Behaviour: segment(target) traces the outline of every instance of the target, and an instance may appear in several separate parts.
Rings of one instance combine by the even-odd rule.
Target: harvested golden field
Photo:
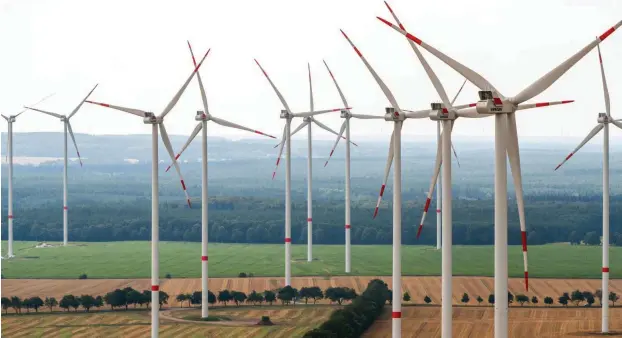
[[[269,315],[276,326],[237,325],[228,326],[227,322],[209,323],[194,322],[179,322],[162,318],[160,326],[160,333],[162,337],[275,337],[280,338],[299,337],[325,319],[335,307],[325,306],[306,308],[300,307],[280,308],[275,306],[275,309],[258,308],[252,309],[248,307],[224,309],[214,309],[211,314],[229,317],[233,320],[248,321],[258,321],[262,315]],[[147,311],[119,311],[113,313],[109,312],[48,314],[35,314],[15,316],[2,316],[2,331],[4,337],[46,337],[50,336],[93,337],[145,337],[150,335],[150,318]],[[175,318],[194,314],[199,315],[199,310],[184,311],[176,310],[171,313]]]
[[[509,312],[509,336],[518,338],[529,337],[597,337],[600,330],[600,308],[536,308],[526,308],[514,307]],[[461,338],[474,337],[481,338],[494,337],[494,309],[490,307],[455,307],[453,315],[453,337]],[[441,323],[441,307],[403,307],[402,328],[404,337],[440,337]],[[391,319],[390,310],[385,312],[381,318],[376,321],[363,337],[391,337]],[[613,308],[610,315],[611,331],[622,332],[622,308]]]
[[[83,294],[102,295],[117,288],[122,288],[129,286],[139,290],[149,289],[150,279],[101,279],[79,280],[13,279],[3,279],[2,284],[2,294],[8,296],[30,297],[34,296],[59,298],[66,294],[79,295]],[[597,279],[530,279],[530,291],[525,293],[523,279],[510,279],[509,287],[512,293],[516,294],[523,293],[529,296],[536,296],[541,300],[538,305],[542,306],[544,296],[552,296],[555,300],[564,292],[570,292],[576,289],[593,291],[600,288],[601,282]],[[225,289],[249,292],[253,290],[260,291],[282,287],[283,278],[271,278],[257,277],[255,278],[211,278],[209,282],[210,289],[216,291]],[[292,285],[297,288],[308,286],[318,286],[323,289],[333,286],[342,286],[354,288],[359,293],[366,288],[368,282],[374,278],[381,278],[391,286],[391,277],[358,276],[356,277],[296,277],[292,279]],[[493,291],[494,279],[490,277],[454,277],[453,289],[454,303],[459,305],[463,293],[468,293],[472,299],[470,304],[475,304],[475,300],[479,294],[485,301]],[[439,303],[441,288],[440,277],[403,277],[403,290],[409,292],[412,298],[412,302],[422,303],[425,295],[429,295],[435,305]],[[175,295],[182,293],[189,293],[200,290],[200,279],[163,279],[161,283],[161,289],[168,293],[173,299]],[[622,295],[622,280],[610,280],[610,290]],[[174,306],[178,305],[172,301]]]

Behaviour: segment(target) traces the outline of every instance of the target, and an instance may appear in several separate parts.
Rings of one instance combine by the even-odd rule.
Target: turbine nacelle
[[[68,119],[66,116],[61,116],[60,118],[61,122],[65,122],[69,120]]]
[[[351,112],[350,114],[349,110],[341,110],[340,112],[340,116],[341,118],[345,118],[347,119],[351,118]]]
[[[208,120],[208,116],[204,111],[200,111],[200,110],[196,112],[195,119],[197,121],[206,121]]]
[[[280,118],[285,119],[292,119],[293,117],[292,113],[291,115],[287,110],[281,110],[280,114]]]
[[[143,122],[146,124],[154,124],[158,123],[158,119],[153,112],[146,112],[144,113]]]
[[[395,121],[393,122],[399,121],[403,121],[404,119],[404,117],[400,115],[398,111],[395,108],[391,107],[387,107],[385,108],[385,112],[384,119],[387,121]]]
[[[443,103],[439,103],[437,102],[431,104],[431,111],[429,115],[429,118],[434,121],[451,120],[455,120],[457,116],[455,112],[454,111],[450,111],[445,107]]]
[[[492,91],[479,91],[479,95],[480,101],[477,102],[476,106],[476,110],[478,114],[497,114],[502,113],[506,114],[514,112],[514,105],[509,102],[503,102],[500,98],[494,97]]]
[[[598,116],[598,120],[597,118],[598,123],[608,123],[610,122],[608,117],[606,113],[599,113]]]
[[[312,122],[312,117],[305,117],[304,116],[303,121],[308,123]]]
[[[9,116],[7,120],[8,123],[12,123],[16,121],[16,116],[12,116],[14,115],[10,116]]]

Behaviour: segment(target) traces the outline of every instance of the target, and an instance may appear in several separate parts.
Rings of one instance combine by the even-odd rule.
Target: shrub
[[[79,275],[78,279],[83,280],[88,279],[88,278],[87,274],[83,273],[84,274]]]
[[[246,278],[247,276],[248,275],[244,272],[240,272],[238,276],[240,278]]]
[[[430,297],[426,295],[424,298],[424,302],[427,304],[430,304],[432,301]]]
[[[165,276],[165,278],[170,279],[172,278],[172,275],[169,273],[168,272]]]
[[[256,324],[258,325],[262,325],[269,326],[274,325],[274,323],[272,323],[269,316],[262,316],[260,321]]]

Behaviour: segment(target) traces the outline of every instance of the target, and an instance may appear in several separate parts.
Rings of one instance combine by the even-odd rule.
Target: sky
[[[160,113],[193,70],[186,40],[191,40],[196,55],[212,49],[201,70],[212,115],[275,135],[282,135],[281,103],[252,59],[257,58],[295,111],[309,111],[308,62],[311,68],[316,109],[342,107],[340,98],[321,60],[328,62],[355,113],[382,115],[389,103],[372,77],[338,30],[343,29],[386,83],[403,109],[425,109],[440,99],[404,37],[377,20],[376,16],[392,19],[382,0],[321,0],[309,1],[263,0],[193,1],[99,0],[0,0],[0,112],[9,115],[51,93],[56,94],[38,107],[67,115],[96,83],[100,83],[90,99]],[[390,4],[409,32],[483,75],[506,96],[512,97],[622,19],[622,0],[500,0],[492,1],[446,0],[426,1],[392,0]],[[542,139],[584,137],[596,124],[597,113],[605,110],[596,48],[550,88],[529,102],[576,100],[573,104],[518,112],[518,132],[520,137]],[[146,134],[151,129],[134,115],[86,104],[72,120],[73,132],[93,134]],[[622,33],[616,32],[601,44],[614,116],[622,119]],[[170,134],[189,135],[195,125],[194,114],[202,107],[198,86],[195,79],[164,122]],[[352,121],[352,139],[388,140],[393,124],[382,120]],[[15,124],[15,132],[62,131],[62,124],[50,116],[28,111]],[[457,138],[495,135],[493,118],[472,120],[460,119],[453,130]],[[464,79],[427,52],[422,52],[452,97]],[[427,120],[407,120],[403,129],[404,138],[435,138],[436,123]],[[209,135],[236,138],[257,137],[246,132],[209,125]],[[468,82],[457,103],[476,102],[477,88]],[[337,113],[318,116],[319,120],[338,131],[342,121]],[[328,133],[314,128],[314,138],[333,139]],[[622,139],[622,130],[611,130],[612,137]]]

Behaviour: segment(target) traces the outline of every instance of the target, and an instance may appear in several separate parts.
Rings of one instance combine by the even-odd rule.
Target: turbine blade
[[[184,145],[179,152],[174,156],[176,161],[187,148],[202,129],[202,122],[199,122],[195,128],[194,129],[186,143]],[[168,172],[173,164],[172,162],[166,169],[165,172]]]
[[[567,161],[590,140],[599,132],[604,128],[604,125],[599,123],[596,127],[594,127],[583,141],[554,169],[557,170]]]
[[[97,102],[86,100],[85,102],[117,110],[121,111],[135,115],[142,117],[145,117],[146,112],[142,110],[112,105],[104,103]]]
[[[96,84],[93,88],[80,103],[71,113],[67,118],[69,119],[76,114],[81,107],[84,103],[89,97],[96,88],[97,88],[98,84]]]
[[[33,107],[43,102],[54,95],[56,94],[54,93],[52,93],[44,97],[35,103],[31,105]],[[20,116],[22,114],[28,110],[29,109],[25,109],[23,110],[14,116],[16,117]]]
[[[286,135],[286,130],[287,130],[284,126],[282,138],[282,142],[280,143],[279,148],[276,164],[275,168],[273,172],[272,179],[274,180],[281,158],[283,151],[284,146],[286,139],[287,136],[288,138],[288,135]]]
[[[211,49],[208,50],[203,57],[199,63],[194,69],[185,82],[165,108],[159,116],[160,118],[164,118],[172,109],[177,103],[195,74],[197,73],[205,59],[209,53]]]
[[[201,95],[204,111],[207,114],[209,114],[208,108],[208,104],[204,87],[201,76],[200,77],[200,72],[196,71],[198,72],[196,73]],[[187,41],[188,45],[191,55],[194,67],[196,68],[197,66],[196,60],[190,43],[191,42]]]
[[[338,108],[323,110],[306,112],[298,113],[291,114],[295,117],[309,117],[322,114],[333,112],[339,112],[342,110],[348,110],[353,109],[350,107],[347,107],[343,108]]]
[[[329,156],[325,163],[324,167],[326,167],[334,152],[340,140],[343,136],[346,126],[346,121],[344,121],[341,126],[339,134],[338,133],[337,138],[332,148]]]
[[[622,129],[622,123],[620,122],[618,121],[620,120],[611,120],[610,122],[616,126],[617,127],[621,129]]]
[[[181,185],[185,195],[188,205],[191,209],[191,201],[187,192],[185,183],[178,163],[175,157],[171,143],[165,127],[163,123],[159,123],[159,127],[163,143],[171,159],[180,179]]]
[[[448,56],[431,46],[427,44],[417,37],[394,25],[385,19],[378,17],[377,18],[381,21],[408,38],[410,40],[416,43],[438,58],[463,76],[476,86],[482,90],[490,90],[504,100],[504,97],[492,84],[479,74]]]
[[[377,83],[392,106],[395,110],[395,114],[399,116],[402,112],[398,105],[396,100],[392,93],[386,85],[371,66],[366,59],[358,49],[352,42],[343,30],[340,31],[346,39],[353,48],[357,54],[361,59],[370,73],[371,73]]]
[[[508,132],[507,153],[511,169],[515,191],[518,211],[521,234],[523,260],[524,264],[524,268],[525,290],[528,291],[528,271],[527,248],[527,239],[525,215],[523,194],[521,169],[519,147],[516,122],[516,116],[514,112],[508,115]]]
[[[514,97],[511,101],[516,104],[524,102],[543,92],[555,82],[580,60],[586,55],[595,47],[622,25],[622,19],[614,26],[610,28],[607,32],[596,38],[585,47],[540,78],[526,88]]]
[[[309,80],[310,98],[310,111],[314,111],[314,105],[313,94],[312,81],[310,68],[310,64],[308,62],[308,74]]]
[[[451,102],[452,106],[453,106],[458,97],[463,89],[467,81],[466,79],[465,79],[462,84],[460,88],[456,94]],[[471,105],[464,105],[460,106],[454,107],[454,109],[458,109],[470,106]]]
[[[43,110],[35,108],[25,106],[24,108],[31,110],[40,112],[57,118],[63,118],[63,116],[59,114]]]
[[[611,120],[612,119],[610,113],[610,100],[608,88],[603,64],[602,57],[599,45],[597,45],[601,73],[603,88],[605,103],[607,117]]]
[[[68,130],[72,140],[78,156],[81,167],[83,164],[81,160],[80,152],[79,152],[78,148],[71,125],[69,121],[67,121]]]
[[[260,69],[263,73],[278,97],[285,109],[288,113],[292,113],[291,108],[290,110],[289,106],[280,92],[270,78],[266,72],[256,59],[254,59],[254,60],[259,67]]]
[[[405,112],[405,116],[408,118],[416,119],[429,118],[431,111],[430,109],[426,109],[424,110],[413,111],[411,110],[402,110]]]
[[[537,103],[525,104],[521,104],[517,106],[516,110],[520,110],[536,108],[564,104],[572,103],[575,101],[573,100],[565,100],[563,101],[543,102]]]
[[[308,122],[302,122],[299,126],[290,133],[290,136],[292,136],[296,134],[296,133],[302,129],[307,126]],[[280,143],[274,146],[274,148],[276,148],[285,143],[285,139],[283,138]]]
[[[424,69],[441,99],[447,109],[451,109],[452,105],[451,104],[444,88],[440,81],[423,56],[416,46],[414,42],[409,39],[407,39],[410,45]],[[389,5],[385,0],[385,4],[390,12],[394,19],[402,30],[404,30],[404,27],[393,11]]]
[[[8,121],[8,119],[5,115],[1,114],[1,115],[4,119]]]
[[[323,129],[337,136],[340,136],[340,133],[338,133],[322,123],[314,119],[312,121],[317,125]],[[350,141],[350,143],[356,146],[356,145],[354,142]],[[345,139],[345,137],[341,136],[341,138]]]
[[[385,173],[383,178],[383,182],[381,187],[376,207],[374,211],[373,218],[375,219],[378,213],[380,204],[383,196],[388,179],[389,173],[392,165],[394,154],[393,147],[394,133],[393,131],[390,140],[389,152],[386,165],[385,168]]]
[[[247,131],[264,136],[271,138],[276,139],[276,137],[262,132],[260,131],[245,127],[238,124],[234,123],[218,118],[211,116],[211,120],[215,121],[214,122],[223,126],[241,130]]]
[[[351,117],[361,119],[384,119],[384,116],[369,115],[363,114],[351,114],[350,113]]]
[[[333,74],[326,62],[324,59],[323,61],[337,89],[341,99],[344,106],[344,107],[348,107],[349,106],[346,99]]]

